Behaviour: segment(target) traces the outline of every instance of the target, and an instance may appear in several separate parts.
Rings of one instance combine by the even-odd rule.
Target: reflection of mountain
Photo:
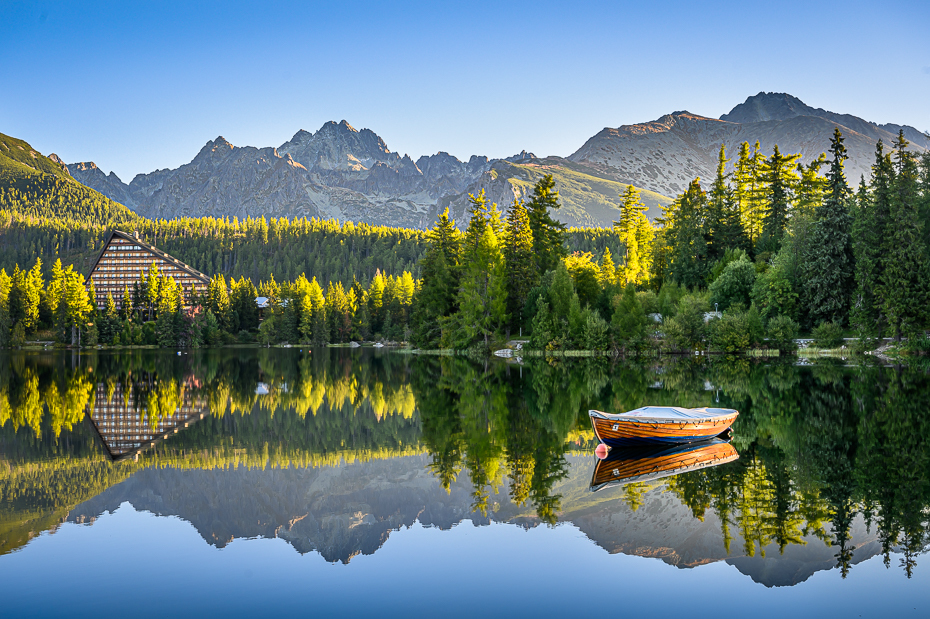
[[[418,522],[445,529],[465,520],[484,525],[489,519],[530,527],[540,524],[532,509],[510,503],[506,483],[491,499],[490,519],[472,511],[472,488],[462,475],[447,494],[426,467],[427,456],[413,456],[334,467],[277,469],[183,470],[150,467],[77,507],[68,515],[71,522],[86,522],[128,501],[137,509],[161,515],[175,515],[190,521],[206,541],[220,547],[242,537],[276,537],[284,539],[302,553],[316,551],[329,561],[349,561],[353,555],[374,553],[395,529]],[[726,551],[719,521],[711,511],[700,521],[675,495],[659,486],[643,491],[636,511],[621,488],[592,494],[587,490],[593,462],[590,457],[570,457],[570,475],[555,489],[564,496],[561,522],[570,522],[608,552],[654,557],[683,568],[725,560],[767,587],[801,583],[818,570],[833,568],[835,549],[810,536],[804,546],[789,546],[781,556],[775,546],[766,548],[765,556],[745,557],[742,540],[735,531],[729,556]],[[852,528],[852,543],[858,547],[856,562],[874,555],[880,550],[859,519]]]

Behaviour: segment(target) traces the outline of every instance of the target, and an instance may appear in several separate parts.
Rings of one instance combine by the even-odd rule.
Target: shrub
[[[609,343],[609,328],[608,324],[600,315],[596,310],[590,308],[585,311],[585,325],[583,333],[584,347],[589,350],[606,350]]]
[[[639,350],[645,347],[648,335],[647,324],[648,319],[645,314],[634,286],[628,285],[621,295],[617,295],[614,300],[614,310],[611,323],[615,342],[618,347],[625,350]]]
[[[790,351],[796,349],[796,344],[795,340],[797,336],[799,325],[793,320],[787,316],[780,315],[769,320],[766,332],[770,347],[774,348],[784,352]]]
[[[718,319],[711,320],[708,324],[708,340],[711,347],[716,350],[731,353],[744,351],[757,346],[761,343],[763,330],[760,315],[753,305],[748,311],[743,309],[742,305],[738,304],[733,306]]]
[[[22,321],[17,321],[13,328],[10,343],[13,348],[21,348],[25,343],[25,328]]]
[[[709,281],[712,282],[719,278],[727,266],[732,263],[744,258],[749,259],[745,251],[741,249],[731,249],[726,250],[723,257],[718,260],[710,271]]]
[[[921,356],[930,354],[930,340],[925,333],[920,333],[908,338],[903,347],[903,352],[910,354],[921,355]]]
[[[753,265],[744,255],[737,260],[729,263],[719,276],[709,287],[711,295],[710,304],[718,303],[720,310],[725,310],[735,303],[740,303],[745,306],[749,304],[749,300],[756,278],[756,274]]]
[[[706,296],[696,293],[683,296],[677,306],[675,316],[663,322],[663,327],[666,347],[672,350],[683,350],[693,348],[703,348],[703,341],[707,334],[707,326],[704,320],[704,314],[707,310],[707,303]]]
[[[782,315],[792,319],[796,317],[798,295],[784,272],[776,266],[757,276],[751,292],[752,302],[758,307],[762,317],[767,320]]]
[[[843,340],[843,332],[839,325],[829,322],[823,322],[812,330],[812,335],[818,348],[830,349],[838,347]]]

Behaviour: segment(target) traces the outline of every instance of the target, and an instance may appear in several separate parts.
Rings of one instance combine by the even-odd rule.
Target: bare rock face
[[[446,207],[462,226],[467,223],[468,195],[484,189],[489,199],[506,208],[512,200],[525,198],[542,174],[553,173],[564,205],[555,216],[571,226],[608,226],[618,218],[619,192],[630,184],[646,191],[643,198],[653,217],[697,176],[706,187],[713,179],[720,144],[725,145],[732,164],[740,144],[759,142],[764,154],[769,155],[776,143],[783,153],[801,153],[805,162],[827,151],[835,126],[843,130],[849,155],[846,177],[853,186],[861,175],[869,179],[876,141],[883,140],[888,147],[901,129],[916,151],[930,149],[930,138],[912,127],[877,125],[859,118],[808,106],[795,97],[781,93],[759,93],[717,120],[680,110],[651,122],[603,129],[569,157],[540,157],[525,151],[498,161],[474,155],[466,163],[445,152],[414,159],[391,151],[382,138],[369,129],[357,130],[345,121],[325,123],[316,133],[301,130],[278,148],[236,147],[221,137],[207,143],[188,165],[137,175],[127,186],[115,174],[105,175],[92,163],[72,164],[67,168],[75,179],[145,216],[171,218],[184,216],[249,217],[323,217],[385,225],[427,228]]]
[[[340,123],[328,122],[315,133],[302,130],[279,148],[235,147],[221,136],[207,143],[190,163],[173,170],[166,169],[138,175],[127,186],[114,175],[106,176],[92,163],[75,164],[74,178],[146,216],[170,219],[185,216],[248,217],[322,217],[408,227],[428,226],[427,213],[440,197],[461,191],[490,167],[487,158],[473,157],[467,164],[445,153],[419,159],[430,170],[425,174],[409,156],[391,152],[381,138],[369,129],[358,131],[344,120]]]
[[[105,174],[92,162],[81,162],[65,166],[66,171],[76,180],[82,184],[98,191],[113,200],[121,203],[130,208],[134,208],[134,201],[129,189],[115,173]]]
[[[869,179],[876,142],[880,139],[889,147],[901,128],[915,151],[922,152],[930,147],[930,138],[913,128],[894,125],[878,125],[851,115],[839,114],[808,106],[795,97],[782,93],[758,93],[717,120],[683,111],[671,113],[653,122],[603,129],[567,159],[616,175],[625,182],[669,196],[680,194],[695,177],[699,177],[706,188],[714,178],[719,147],[723,144],[731,160],[730,170],[740,145],[746,141],[752,146],[757,140],[763,153],[769,155],[776,143],[782,153],[802,153],[802,162],[807,162],[828,150],[834,129],[838,127],[843,133],[849,156],[846,166],[847,180],[854,185],[861,176]]]

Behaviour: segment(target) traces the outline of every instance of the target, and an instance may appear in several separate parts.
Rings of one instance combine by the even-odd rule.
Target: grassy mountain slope
[[[25,141],[0,134],[0,209],[11,211],[27,217],[55,219],[71,224],[111,227],[128,224],[136,220],[138,216],[124,206],[85,186],[72,179],[63,165],[37,152]]]
[[[0,179],[6,175],[19,176],[27,176],[44,173],[65,178],[69,177],[63,165],[38,153],[25,141],[0,133]]]
[[[550,157],[517,163],[501,160],[494,163],[489,172],[471,186],[461,195],[440,200],[437,206],[436,216],[448,207],[452,216],[463,226],[467,223],[469,206],[468,194],[485,190],[487,196],[504,211],[514,199],[528,199],[536,182],[546,174],[553,174],[563,207],[555,214],[556,218],[570,226],[579,227],[610,227],[620,216],[621,195],[629,185],[617,181],[586,166],[557,157]],[[647,214],[651,219],[660,214],[661,207],[671,203],[673,199],[657,193],[640,189],[642,201],[648,208]]]

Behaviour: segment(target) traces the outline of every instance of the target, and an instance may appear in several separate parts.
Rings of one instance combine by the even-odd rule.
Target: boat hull
[[[620,415],[610,415],[596,411],[590,411],[591,418],[595,433],[600,441],[612,447],[664,444],[679,444],[706,441],[716,437],[727,431],[739,414],[735,411],[726,415],[721,415],[704,419],[689,419],[659,420],[643,418],[626,418]]]
[[[611,452],[610,456],[596,464],[590,485],[590,490],[595,491],[614,486],[620,486],[636,482],[647,482],[696,470],[715,466],[737,460],[739,456],[732,444],[716,439],[699,443],[644,447],[619,448]]]

